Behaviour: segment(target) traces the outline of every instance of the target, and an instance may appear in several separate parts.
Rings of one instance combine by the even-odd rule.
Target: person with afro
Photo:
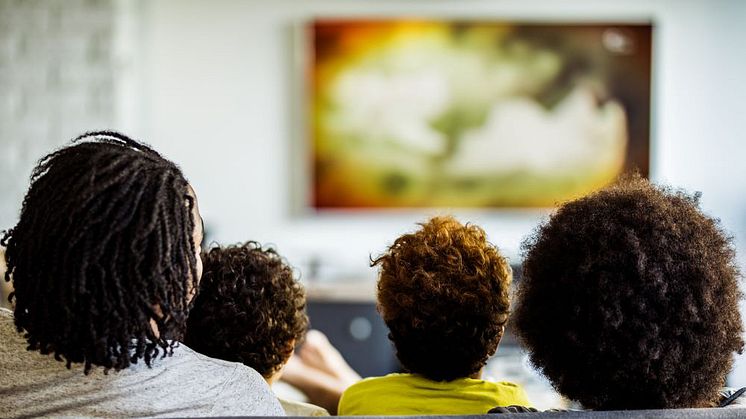
[[[406,372],[365,379],[352,385],[342,394],[338,410],[340,415],[484,414],[495,405],[529,405],[524,389],[514,383],[482,381],[481,373],[489,357],[494,354],[504,332],[509,312],[512,275],[508,262],[486,238],[485,232],[474,224],[463,225],[451,216],[440,216],[422,224],[418,231],[400,236],[383,255],[372,261],[372,266],[380,266],[378,286],[378,306],[383,319],[390,331],[389,336],[395,346],[397,358]]]
[[[263,249],[257,242],[224,247],[215,247],[203,254],[203,275],[199,292],[187,322],[185,342],[188,346],[205,355],[223,360],[242,363],[258,371],[270,385],[281,376],[283,367],[293,353],[295,345],[302,340],[307,330],[308,320],[305,312],[306,302],[304,289],[282,257],[274,249]],[[323,408],[306,403],[280,399],[280,403],[289,416],[328,416],[328,412]]]
[[[743,391],[720,392],[736,354],[743,350],[742,324],[739,308],[739,272],[730,240],[717,221],[703,214],[698,205],[698,196],[654,185],[636,174],[612,186],[564,205],[524,243],[525,257],[517,297],[517,306],[512,323],[534,366],[548,378],[559,392],[589,410],[659,409],[708,407],[738,404]]]

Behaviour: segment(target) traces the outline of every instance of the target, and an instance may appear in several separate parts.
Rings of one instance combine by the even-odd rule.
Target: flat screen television
[[[582,195],[609,184],[626,171],[636,170],[644,176],[649,174],[650,149],[652,24],[618,23],[593,24],[421,19],[320,19],[308,23],[307,34],[308,117],[307,122],[311,172],[309,206],[317,210],[351,209],[450,208],[545,208]]]

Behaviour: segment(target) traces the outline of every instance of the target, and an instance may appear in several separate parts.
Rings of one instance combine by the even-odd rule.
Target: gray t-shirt
[[[16,331],[11,311],[0,309],[0,417],[73,416],[77,417],[218,416],[244,415],[271,416],[285,416],[284,411],[263,378],[254,370],[242,364],[214,359],[200,354],[182,344],[174,349],[173,356],[155,360],[150,368],[141,360],[127,369],[117,372],[111,370],[106,376],[100,367],[84,376],[82,364],[73,364],[73,369],[67,369],[64,362],[56,361],[53,356],[26,350],[27,344],[23,336]]]

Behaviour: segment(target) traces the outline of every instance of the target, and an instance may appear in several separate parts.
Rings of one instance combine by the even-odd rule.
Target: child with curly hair
[[[481,381],[481,372],[489,357],[494,354],[503,335],[509,312],[512,275],[508,262],[486,238],[485,232],[474,224],[463,225],[450,216],[432,218],[417,231],[399,237],[383,255],[372,261],[372,266],[380,266],[378,286],[378,306],[383,319],[390,330],[389,336],[395,346],[397,357],[407,373],[368,378],[352,385],[343,393],[338,410],[340,415],[483,414],[496,405],[529,405],[524,389],[514,383]]]
[[[200,290],[188,319],[185,343],[191,348],[203,354],[228,361],[239,362],[256,369],[271,385],[281,375],[283,367],[306,332],[308,321],[305,311],[306,304],[305,291],[285,261],[272,249],[263,249],[256,241],[238,245],[214,248],[202,255],[204,269]],[[279,399],[280,403],[289,416],[325,416],[329,413],[322,408],[309,404]]]

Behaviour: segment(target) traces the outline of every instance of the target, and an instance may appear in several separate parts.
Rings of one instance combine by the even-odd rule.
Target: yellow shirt
[[[338,410],[338,415],[375,415],[486,414],[492,407],[514,405],[531,406],[523,388],[515,384],[507,382],[496,383],[477,379],[463,378],[447,382],[436,382],[415,374],[390,374],[383,377],[367,378],[349,387],[343,394],[340,400]]]

